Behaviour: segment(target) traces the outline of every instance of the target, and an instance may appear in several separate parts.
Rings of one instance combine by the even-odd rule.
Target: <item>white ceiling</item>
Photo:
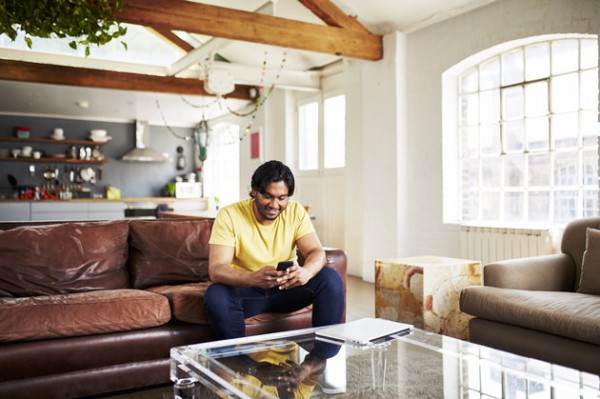
[[[148,120],[155,125],[190,126],[198,122],[203,111],[211,118],[227,113],[227,107],[237,110],[244,106],[245,102],[226,100],[218,106],[211,97],[185,96],[104,89],[97,89],[6,81],[0,81],[0,113],[41,115],[114,121]],[[373,33],[384,34],[395,31],[410,32],[498,0],[331,0],[346,13],[357,17],[358,21]],[[332,55],[285,49],[252,43],[221,40],[218,53],[242,69],[233,76],[238,83],[256,84],[262,83],[267,88],[274,80],[285,53],[285,64],[279,83],[291,82],[294,77],[304,81],[314,81],[315,72],[306,72],[313,68],[320,68],[336,61],[339,57]],[[202,3],[248,11],[254,11],[264,6],[266,13],[279,17],[320,24],[325,24],[296,0],[277,0],[270,3],[266,0],[193,0]],[[0,58],[28,60],[33,56],[47,63],[49,57],[25,51],[5,51],[0,48]],[[262,76],[261,67],[267,60],[267,73]],[[89,108],[80,107],[80,102],[88,102]],[[88,59],[81,59],[83,64],[95,61]],[[195,63],[195,74],[199,68]],[[214,104],[209,108],[204,107],[209,104]],[[160,105],[158,110],[157,99]]]

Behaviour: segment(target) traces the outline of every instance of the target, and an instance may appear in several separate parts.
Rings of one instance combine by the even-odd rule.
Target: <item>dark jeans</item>
[[[313,304],[312,323],[314,327],[341,323],[344,310],[344,298],[343,283],[339,274],[332,268],[326,266],[305,285],[288,290],[280,290],[276,287],[268,289],[249,287],[232,287],[217,283],[211,285],[205,295],[205,307],[208,319],[213,330],[219,339],[225,339],[236,338],[245,336],[245,323],[244,319],[264,312],[272,312],[283,313],[292,312]]]

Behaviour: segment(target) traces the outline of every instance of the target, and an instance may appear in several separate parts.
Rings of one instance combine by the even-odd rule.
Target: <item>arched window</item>
[[[448,70],[444,75],[444,150],[444,217],[446,222],[466,224],[531,226],[538,225],[559,225],[579,217],[598,216],[598,37],[591,35],[563,36],[535,38],[503,45],[477,55]]]

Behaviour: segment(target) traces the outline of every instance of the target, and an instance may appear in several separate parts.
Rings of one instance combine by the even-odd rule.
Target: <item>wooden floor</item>
[[[375,317],[375,292],[374,283],[365,282],[360,277],[348,276],[347,281],[347,293],[346,316],[346,321],[350,321],[366,317]]]

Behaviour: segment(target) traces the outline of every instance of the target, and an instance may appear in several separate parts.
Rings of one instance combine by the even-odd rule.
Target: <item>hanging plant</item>
[[[14,41],[17,37],[19,30],[25,33],[25,41],[29,48],[33,48],[31,37],[49,38],[53,37],[62,38],[69,37],[74,39],[68,45],[76,50],[79,45],[85,46],[86,57],[90,54],[90,45],[95,44],[99,46],[126,34],[127,29],[115,20],[115,11],[122,9],[122,0],[0,0],[0,32],[5,34]],[[126,43],[120,42],[126,47]]]

